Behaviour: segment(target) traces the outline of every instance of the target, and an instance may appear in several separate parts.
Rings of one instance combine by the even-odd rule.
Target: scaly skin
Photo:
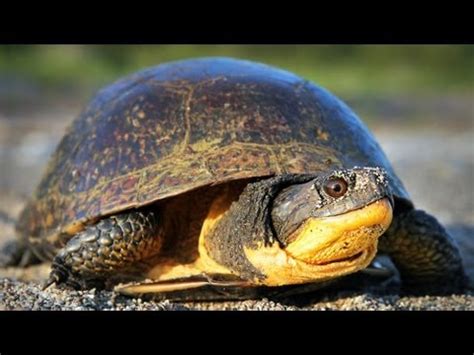
[[[461,256],[453,240],[442,225],[432,216],[421,210],[407,210],[396,216],[387,232],[379,239],[379,251],[389,254],[397,268],[400,272],[404,289],[409,292],[426,292],[427,290],[441,293],[461,290],[466,284],[466,278],[463,268]]]
[[[104,219],[95,225],[90,226],[70,239],[64,248],[60,250],[53,261],[50,277],[45,285],[65,283],[75,288],[80,288],[103,285],[107,278],[121,276],[126,278],[132,277],[134,273],[140,274],[148,265],[139,263],[158,253],[162,244],[162,237],[160,233],[160,226],[155,212],[147,209],[142,210],[124,213]]]

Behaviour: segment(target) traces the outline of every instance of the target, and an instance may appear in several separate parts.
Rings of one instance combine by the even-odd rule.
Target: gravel
[[[43,291],[39,283],[33,282],[26,283],[5,278],[0,281],[0,310],[70,310],[74,311],[99,310],[152,310],[156,311],[169,310],[244,310],[248,311],[253,310],[277,311],[290,310],[426,310],[474,310],[474,292],[470,291],[465,294],[460,295],[438,296],[402,297],[396,294],[379,295],[368,292],[360,294],[354,294],[343,291],[329,296],[325,296],[309,305],[299,306],[284,304],[267,299],[232,302],[173,303],[168,301],[155,302],[143,300],[139,298],[130,298],[118,295],[110,291],[98,291],[94,289],[83,291],[76,291],[57,288],[51,288]]]

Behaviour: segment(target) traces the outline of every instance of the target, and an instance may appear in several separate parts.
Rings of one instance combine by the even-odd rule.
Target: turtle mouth
[[[386,197],[357,210],[353,210],[341,215],[308,219],[302,227],[297,230],[292,242],[283,249],[276,243],[269,247],[261,246],[255,249],[244,247],[247,259],[267,277],[262,283],[270,286],[276,286],[323,281],[356,272],[367,267],[376,255],[379,237],[383,234],[390,224],[392,219],[392,210],[391,203]]]
[[[316,265],[322,265],[320,266],[328,265],[334,263],[349,262],[349,263],[354,261],[361,257],[362,256],[364,252],[362,251],[352,256],[339,258],[329,261],[319,262],[313,263]]]
[[[299,284],[311,282],[318,282],[332,279],[358,271],[368,266],[375,256],[377,251],[377,240],[363,250],[361,250],[349,256],[333,258],[329,260],[309,262],[300,258],[296,258],[285,250],[281,249],[275,244],[270,247],[255,250],[248,248],[244,248],[246,256],[254,266],[263,271],[266,277],[262,283],[268,286],[277,286],[293,284]]]
[[[300,263],[302,263],[316,272],[321,275],[333,275],[337,274],[340,275],[356,271],[369,265],[372,260],[376,255],[378,242],[375,241],[362,250],[347,256],[341,256],[325,260],[311,260],[311,261],[300,259],[296,259],[294,256],[288,255],[292,258]]]
[[[365,262],[367,257],[377,246],[378,239],[390,225],[392,218],[392,205],[388,198],[383,198],[364,207],[341,215],[319,218],[313,218],[307,221],[303,227],[299,230],[294,242],[287,246],[286,251],[291,257],[315,266],[342,265],[352,265]]]

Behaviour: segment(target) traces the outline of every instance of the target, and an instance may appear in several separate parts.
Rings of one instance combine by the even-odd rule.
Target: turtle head
[[[376,254],[378,238],[386,231],[392,220],[393,201],[386,173],[382,168],[356,167],[351,169],[334,170],[318,176],[309,182],[292,185],[281,190],[273,202],[271,215],[276,237],[279,241],[278,252],[274,246],[266,249],[267,257],[263,254],[249,258],[268,276],[265,284],[276,285],[307,282],[330,279],[357,271],[368,266]],[[267,262],[272,256],[275,261],[271,264]],[[280,256],[278,260],[273,256],[277,254]]]

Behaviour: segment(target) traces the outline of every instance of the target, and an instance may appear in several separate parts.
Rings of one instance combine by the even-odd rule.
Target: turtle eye
[[[332,177],[334,178],[329,178],[325,183],[323,188],[326,193],[330,196],[334,198],[337,198],[342,196],[347,192],[348,186],[347,182],[342,178],[338,177],[336,178]]]

